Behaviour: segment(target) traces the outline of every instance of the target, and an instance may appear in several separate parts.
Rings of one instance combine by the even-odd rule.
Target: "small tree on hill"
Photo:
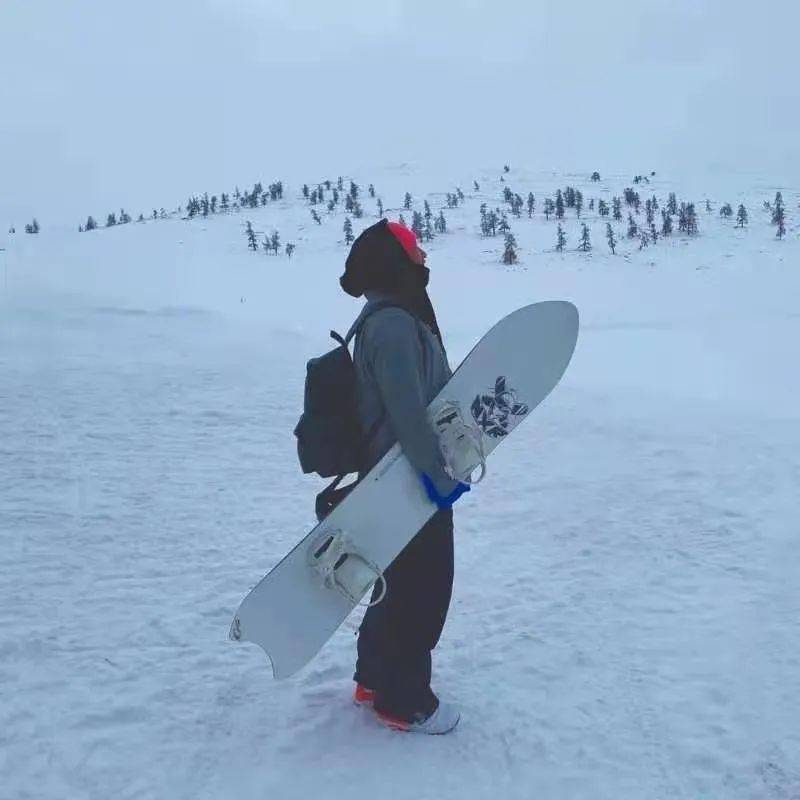
[[[535,210],[535,198],[533,193],[529,192],[527,199],[527,209],[529,218],[532,217]]]
[[[661,213],[662,215],[662,226],[661,230],[662,236],[668,236],[672,234],[673,228],[672,218],[666,209],[662,209]]]
[[[580,242],[579,247],[583,252],[587,252],[592,249],[590,237],[590,232],[588,226],[584,223],[582,226],[582,233]]]
[[[117,223],[116,217],[114,213],[110,213],[107,218],[106,227],[110,227],[116,225]]]
[[[248,241],[248,247],[255,252],[258,250],[258,244],[256,240],[256,236],[250,221],[247,221],[246,226],[246,234]]]
[[[743,228],[748,222],[748,216],[747,211],[743,204],[740,204],[737,212],[736,219],[738,227]]]
[[[719,212],[721,217],[726,218],[730,218],[733,214],[732,206],[728,203],[724,203],[721,207]]]
[[[557,192],[555,204],[555,215],[557,219],[563,219],[565,207],[564,197],[559,189]]]
[[[509,232],[505,236],[505,245],[502,258],[502,262],[507,265],[511,265],[516,263],[518,259],[516,248],[517,244],[513,233]]]
[[[97,228],[97,224],[93,217],[89,215],[84,230],[89,231],[93,230]]]
[[[406,192],[405,194],[404,201],[404,205],[403,207],[408,210],[412,209],[411,208],[412,202],[412,197],[410,193]]]
[[[435,219],[434,223],[436,231],[441,234],[446,233],[447,229],[447,224],[442,210],[440,213]]]
[[[627,235],[629,239],[634,239],[638,234],[638,227],[636,221],[634,220],[633,215],[629,213],[629,217]]]
[[[285,247],[285,251],[287,256],[291,258],[293,253],[295,249],[295,244],[291,243],[287,243]]]
[[[557,230],[557,243],[555,249],[559,252],[563,252],[567,240],[564,232],[560,223],[559,224]]]
[[[275,254],[277,257],[280,246],[280,239],[279,234],[276,230],[272,235],[271,240],[271,246]]]
[[[614,197],[612,200],[613,213],[613,217],[615,221],[622,221],[621,203],[621,199],[618,197]]]
[[[345,244],[347,245],[351,244],[354,240],[352,224],[349,218],[350,217],[346,217],[344,222],[343,229],[345,236]]]
[[[617,242],[614,233],[614,231],[610,223],[607,223],[606,231],[606,235],[609,247],[612,253],[612,255],[615,254],[615,250]]]

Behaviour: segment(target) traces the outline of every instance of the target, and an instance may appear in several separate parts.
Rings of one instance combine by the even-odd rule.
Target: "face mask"
[[[430,271],[427,267],[420,265],[414,265],[414,270],[415,282],[418,287],[423,289],[427,287],[429,283]]]

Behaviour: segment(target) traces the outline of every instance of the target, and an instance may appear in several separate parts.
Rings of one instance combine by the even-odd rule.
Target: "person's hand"
[[[421,477],[423,485],[429,498],[440,510],[452,508],[453,505],[462,495],[471,490],[471,486],[463,482],[459,482],[455,489],[449,494],[445,496],[439,494],[432,480],[428,475],[423,473]]]

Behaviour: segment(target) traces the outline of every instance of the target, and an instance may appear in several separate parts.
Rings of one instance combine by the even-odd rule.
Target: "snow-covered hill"
[[[0,243],[0,587],[0,796],[11,798],[374,798],[771,798],[800,797],[798,521],[800,517],[800,311],[800,247],[796,190],[715,178],[688,188],[658,176],[641,193],[697,202],[701,235],[691,240],[678,235],[641,251],[621,235],[616,257],[605,247],[605,223],[584,209],[595,248],[590,254],[575,253],[580,223],[567,211],[568,253],[554,253],[555,223],[541,216],[543,198],[570,183],[591,199],[621,195],[629,176],[611,176],[594,185],[583,176],[512,171],[501,185],[498,170],[437,177],[399,167],[353,177],[363,189],[371,181],[394,219],[407,190],[437,211],[458,185],[468,197],[459,209],[444,209],[450,231],[428,244],[431,291],[454,365],[496,318],[525,303],[557,297],[575,301],[583,318],[578,350],[562,385],[492,460],[490,477],[457,508],[457,574],[453,607],[435,663],[435,689],[463,707],[463,723],[454,735],[431,741],[387,732],[349,703],[357,617],[349,620],[312,665],[288,682],[275,683],[261,651],[225,641],[230,618],[243,594],[291,547],[312,522],[315,479],[299,474],[291,431],[299,413],[306,358],[327,349],[329,328],[346,329],[359,307],[337,287],[345,255],[341,211],[313,222],[296,184],[287,185],[285,199],[254,211],[189,221],[174,218],[86,233],[15,234]],[[520,265],[501,266],[502,240],[479,237],[479,205],[500,206],[503,185],[538,202],[534,219],[509,219],[520,246]],[[245,220],[298,246],[293,258],[248,252],[243,231]],[[789,235],[778,242],[762,204],[782,188],[787,207]],[[751,224],[742,231],[717,216],[722,202],[747,205]],[[374,220],[374,203],[364,196],[365,220]]]

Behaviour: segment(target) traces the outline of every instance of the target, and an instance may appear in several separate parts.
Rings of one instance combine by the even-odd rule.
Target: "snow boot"
[[[460,713],[455,705],[439,702],[437,708],[428,716],[408,721],[379,711],[375,712],[378,719],[390,729],[403,732],[433,735],[442,735],[450,732],[458,725],[460,718]]]
[[[366,706],[370,707],[373,705],[375,697],[375,690],[366,687],[359,683],[356,683],[353,698],[354,704],[358,706]]]

